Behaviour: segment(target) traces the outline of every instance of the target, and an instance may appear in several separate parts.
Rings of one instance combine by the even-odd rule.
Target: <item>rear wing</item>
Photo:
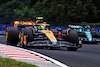
[[[46,23],[48,22],[44,22],[42,23],[37,23],[37,25],[49,26],[51,25]]]
[[[17,27],[22,27],[31,26],[35,25],[35,21],[14,21],[14,26]]]

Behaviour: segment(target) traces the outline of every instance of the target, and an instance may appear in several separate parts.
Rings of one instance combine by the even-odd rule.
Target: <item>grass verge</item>
[[[0,57],[0,67],[38,67],[35,65],[29,64],[22,62],[11,59],[5,58]]]

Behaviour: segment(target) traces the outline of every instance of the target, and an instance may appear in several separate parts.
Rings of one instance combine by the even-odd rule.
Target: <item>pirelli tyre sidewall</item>
[[[29,28],[31,27],[26,27],[22,30],[24,30],[24,36],[26,36],[27,43],[30,42],[32,42],[34,39],[34,35],[32,29]]]
[[[19,31],[18,28],[14,27],[8,27],[6,30],[6,44],[13,45],[17,45],[17,44],[19,40],[18,35],[19,35]]]

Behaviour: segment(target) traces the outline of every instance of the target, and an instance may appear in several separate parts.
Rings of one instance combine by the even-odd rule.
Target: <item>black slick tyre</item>
[[[78,48],[78,34],[75,30],[71,29],[70,31],[69,29],[68,41],[74,44],[76,44],[77,47],[67,47],[68,51],[76,51]]]
[[[31,27],[25,27],[24,30],[24,36],[26,36],[27,43],[28,42],[32,42],[34,39],[34,35],[32,29],[29,28]]]
[[[72,43],[77,43],[78,41],[78,33],[74,30],[72,28],[69,32],[69,35],[68,40]]]
[[[8,27],[6,30],[6,44],[11,45],[17,45],[17,44],[19,40],[18,35],[19,35],[19,31],[18,28],[14,27]]]

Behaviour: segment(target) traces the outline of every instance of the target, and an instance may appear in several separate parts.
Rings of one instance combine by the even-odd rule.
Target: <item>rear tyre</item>
[[[72,43],[76,43],[77,45],[78,41],[78,34],[75,30],[71,29],[69,32],[69,35],[68,40]]]
[[[78,40],[79,42],[78,38],[78,34],[75,30],[71,29],[70,31],[69,29],[68,41],[74,44],[76,44],[77,47],[67,47],[68,51],[76,51],[78,48],[78,43],[79,45]]]
[[[8,27],[6,30],[6,44],[9,45],[17,45],[17,44],[19,40],[18,36],[19,34],[18,28],[12,27]]]

